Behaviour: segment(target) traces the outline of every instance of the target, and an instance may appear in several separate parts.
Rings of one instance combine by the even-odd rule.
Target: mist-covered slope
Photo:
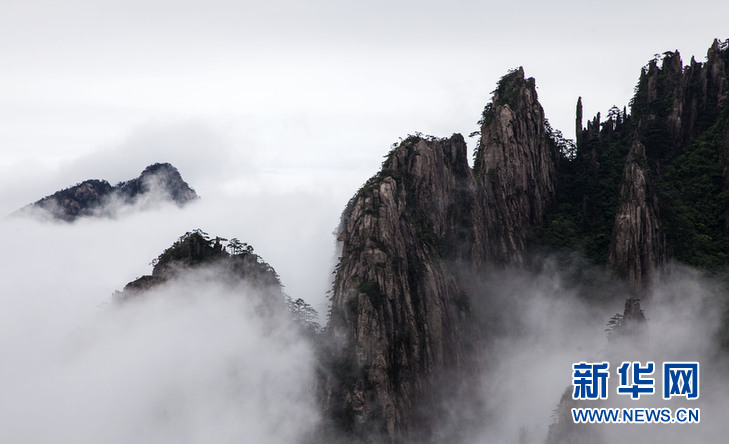
[[[124,290],[114,293],[114,302],[121,303],[142,299],[155,289],[171,282],[183,280],[191,280],[190,276],[214,276],[214,282],[208,282],[204,278],[199,284],[204,288],[206,284],[229,287],[233,289],[255,289],[256,300],[248,300],[264,316],[269,316],[273,313],[287,312],[290,317],[293,325],[297,325],[306,334],[318,334],[320,329],[317,312],[301,298],[294,300],[284,293],[279,277],[274,268],[255,253],[252,246],[235,238],[229,240],[218,236],[213,238],[199,228],[184,234],[171,246],[164,250],[152,263],[153,267],[152,274],[139,277],[125,285]]]
[[[198,198],[196,192],[185,182],[177,169],[169,163],[156,163],[146,167],[138,177],[113,186],[104,180],[86,180],[74,186],[61,190],[43,198],[17,211],[15,215],[28,215],[71,222],[80,217],[109,217],[117,215],[122,209],[137,205],[148,207],[165,202],[171,202],[181,206]]]
[[[181,209],[169,206],[116,219],[96,218],[76,223],[48,223],[25,218],[7,218],[0,223],[7,233],[0,258],[0,292],[4,306],[0,313],[0,343],[4,359],[0,369],[0,412],[5,419],[0,430],[0,441],[19,443],[176,443],[245,442],[296,443],[317,425],[319,414],[312,388],[317,366],[310,333],[301,328],[296,318],[306,320],[311,307],[286,297],[271,267],[242,242],[220,241],[227,251],[211,254],[216,240],[194,230],[179,243],[173,242],[184,226],[203,216],[194,206]],[[137,276],[154,271],[149,261],[163,254],[160,263],[177,271],[163,274],[167,278],[130,297],[112,297],[112,292]]]

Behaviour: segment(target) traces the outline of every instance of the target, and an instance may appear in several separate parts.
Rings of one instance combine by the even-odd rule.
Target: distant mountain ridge
[[[58,191],[35,202],[14,213],[16,215],[22,215],[31,214],[40,210],[40,214],[59,220],[71,222],[80,217],[112,217],[119,208],[133,205],[143,198],[148,198],[152,201],[167,201],[182,206],[198,198],[196,192],[182,177],[178,170],[169,163],[156,163],[146,167],[137,178],[121,182],[113,187],[108,181],[95,179],[87,180],[68,188]]]

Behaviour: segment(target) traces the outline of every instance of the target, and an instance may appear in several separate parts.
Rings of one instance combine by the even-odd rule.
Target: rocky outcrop
[[[727,266],[726,252],[729,247],[729,216],[726,193],[729,188],[729,90],[729,40],[722,42],[715,40],[708,52],[706,63],[698,63],[692,58],[688,66],[684,66],[678,51],[670,51],[657,56],[642,69],[629,114],[612,109],[607,122],[601,123],[599,115],[582,128],[582,100],[577,100],[577,130],[578,156],[560,178],[576,177],[570,186],[582,190],[583,208],[577,236],[588,239],[581,244],[594,248],[592,259],[601,262],[605,249],[600,241],[609,237],[610,241],[604,260],[608,268],[629,282],[630,290],[622,314],[616,314],[608,324],[609,338],[640,342],[648,321],[641,307],[640,298],[650,297],[649,287],[667,261],[674,260],[706,270],[723,272]],[[565,443],[600,442],[592,428],[574,424],[568,410],[579,404],[566,392],[558,406],[556,420],[549,430],[548,443]],[[563,209],[577,206],[579,193],[571,197],[566,191],[558,203]]]
[[[575,132],[576,141],[575,141],[578,146],[582,143],[583,119],[583,110],[582,97],[578,97],[578,100],[576,106]]]
[[[473,203],[474,181],[466,160],[466,146],[461,135],[441,140],[406,139],[383,165],[383,171],[360,190],[346,213],[339,237],[342,244],[342,258],[337,271],[331,313],[330,333],[341,361],[327,382],[326,405],[331,414],[341,420],[341,427],[351,431],[363,441],[382,442],[403,442],[417,436],[427,424],[422,423],[419,412],[436,410],[435,400],[426,396],[448,369],[460,367],[467,355],[468,301],[454,273],[444,259],[468,256],[474,233],[469,215],[474,213]],[[344,367],[349,368],[347,380],[341,376]]]
[[[460,134],[444,139],[410,136],[394,149],[383,164],[382,170],[362,187],[344,211],[338,237],[343,249],[334,284],[329,332],[334,359],[325,383],[324,406],[339,428],[362,442],[431,442],[433,430],[441,426],[434,418],[454,417],[458,412],[447,412],[447,400],[467,396],[468,375],[482,335],[472,316],[472,295],[461,275],[495,265],[523,263],[528,229],[540,223],[554,195],[554,147],[547,138],[543,111],[537,100],[534,79],[525,79],[521,67],[503,78],[483,116],[480,142],[473,171],[468,165],[465,142]],[[460,379],[448,377],[453,373],[460,374]]]
[[[503,263],[519,264],[523,262],[523,254],[526,248],[526,237],[528,229],[541,223],[549,205],[553,202],[555,190],[555,170],[556,152],[546,133],[544,112],[538,101],[534,78],[525,79],[523,68],[519,68],[503,78],[494,94],[492,105],[487,111],[481,129],[481,139],[474,166],[481,192],[480,197],[485,212],[483,220],[488,238],[486,245],[490,259]]]
[[[592,261],[603,264],[627,280],[636,291],[647,287],[656,272],[667,260],[676,259],[693,266],[719,268],[724,261],[723,246],[729,233],[729,214],[720,200],[722,191],[729,189],[728,151],[721,148],[729,123],[727,112],[729,96],[729,43],[715,40],[708,51],[706,63],[698,63],[692,58],[689,66],[684,66],[678,51],[669,51],[657,56],[641,69],[638,85],[630,105],[631,115],[614,107],[609,111],[607,121],[601,122],[599,114],[582,129],[582,98],[578,100],[576,112],[577,157],[560,172],[561,193],[556,206],[563,209],[581,208],[580,214],[564,212],[556,217],[549,215],[552,222],[571,220],[575,242]],[[717,175],[723,175],[723,184],[718,184]],[[720,228],[716,227],[718,219],[724,225]]]
[[[670,142],[672,149],[678,152],[685,150],[693,139],[713,123],[720,108],[726,104],[729,91],[729,59],[726,48],[722,46],[716,38],[707,53],[707,61],[703,63],[696,62],[693,56],[688,66],[684,66],[679,51],[664,52],[660,69],[657,58],[653,60],[642,70],[632,111],[639,113],[645,120],[657,120],[665,122],[670,135]]]
[[[729,215],[725,197],[729,181],[729,117],[727,113],[729,42],[714,42],[705,62],[683,66],[678,52],[668,52],[644,66],[630,109],[613,106],[602,121],[599,113],[583,127],[582,97],[576,107],[577,147],[549,127],[537,98],[534,79],[525,78],[523,68],[512,71],[500,81],[479,122],[481,139],[475,152],[473,170],[467,166],[465,144],[459,134],[445,139],[411,136],[393,149],[377,175],[370,179],[347,205],[338,235],[343,250],[336,273],[328,333],[330,366],[324,370],[323,401],[331,422],[351,442],[434,442],[443,419],[457,414],[444,408],[450,398],[467,399],[468,393],[449,376],[454,374],[467,387],[476,349],[495,332],[495,317],[481,314],[496,305],[487,290],[476,293],[463,276],[491,268],[527,265],[531,245],[555,248],[610,268],[629,283],[631,290],[622,313],[613,319],[625,334],[634,335],[645,321],[639,300],[663,264],[673,257],[695,266],[725,267]],[[567,426],[551,431],[550,442],[580,442],[585,432]],[[450,442],[470,441],[455,435],[448,435]]]
[[[626,277],[634,290],[639,291],[651,282],[655,270],[665,262],[665,248],[663,235],[660,228],[657,197],[649,179],[645,148],[636,140],[631,146],[624,169],[624,177],[620,192],[621,202],[615,221],[609,254],[608,265],[622,276]]]
[[[14,214],[19,215],[27,214],[36,215],[40,214],[44,217],[71,222],[80,217],[111,217],[116,215],[121,208],[133,205],[146,198],[152,204],[162,201],[169,201],[181,206],[198,198],[194,190],[185,182],[176,168],[168,163],[156,163],[145,168],[138,178],[123,182],[113,186],[104,180],[88,180],[66,189],[59,191],[23,208]]]
[[[217,283],[235,288],[242,285],[255,289],[256,300],[252,300],[260,312],[281,309],[286,301],[290,301],[284,294],[279,278],[275,270],[259,256],[253,252],[253,248],[234,239],[230,241],[219,237],[212,239],[202,230],[196,229],[183,235],[171,246],[165,250],[152,262],[153,270],[151,275],[145,275],[130,282],[123,289],[114,294],[114,302],[121,304],[138,299],[154,288],[176,279],[185,277],[195,272],[208,269],[215,272],[199,274],[199,279],[214,279]]]
[[[631,109],[611,107],[604,122],[598,114],[582,128],[582,99],[577,100],[576,115],[577,146],[570,144],[549,127],[537,98],[534,79],[525,78],[523,68],[512,71],[500,81],[479,122],[481,139],[475,152],[473,170],[467,166],[465,144],[459,134],[446,139],[412,136],[393,149],[377,175],[370,179],[347,205],[338,236],[343,252],[336,272],[328,334],[332,364],[325,372],[324,403],[330,419],[348,437],[360,442],[430,442],[430,432],[440,426],[432,419],[448,417],[438,400],[465,395],[458,387],[444,383],[450,374],[468,375],[473,362],[472,347],[489,334],[489,326],[476,321],[475,308],[489,307],[488,294],[475,294],[464,282],[463,275],[494,267],[528,264],[527,255],[532,243],[584,254],[589,260],[606,266],[628,282],[632,290],[621,316],[626,326],[639,326],[644,319],[639,300],[661,266],[676,252],[691,251],[683,246],[696,246],[698,254],[687,258],[711,265],[726,259],[721,250],[729,225],[726,208],[691,190],[699,186],[718,196],[729,184],[726,123],[728,44],[714,41],[706,63],[683,66],[678,52],[668,52],[643,68]],[[698,201],[704,213],[689,210]],[[712,233],[695,232],[706,226]]]
[[[221,279],[230,279],[234,281],[244,281],[259,288],[273,288],[282,295],[280,281],[274,269],[259,256],[253,252],[253,248],[234,239],[230,241],[219,237],[212,239],[202,230],[197,229],[184,234],[170,247],[165,250],[152,262],[153,266],[152,274],[143,276],[127,284],[122,292],[116,296],[121,300],[127,299],[177,277],[189,270],[211,265],[220,268],[225,269],[228,273],[217,273]]]

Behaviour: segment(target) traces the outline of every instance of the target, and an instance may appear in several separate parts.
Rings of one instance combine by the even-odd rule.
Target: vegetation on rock
[[[283,292],[279,277],[274,268],[253,251],[253,247],[234,238],[230,240],[220,237],[211,238],[208,234],[200,229],[195,229],[184,234],[152,261],[153,269],[152,274],[143,276],[127,284],[123,291],[115,293],[115,300],[120,303],[142,297],[145,292],[170,280],[183,276],[191,271],[209,266],[218,271],[216,275],[221,282],[236,285],[243,284],[264,296],[263,304],[270,306],[286,306],[294,322],[310,335],[318,335],[321,329],[318,320],[318,312],[301,298],[295,300]]]
[[[169,163],[156,163],[145,168],[139,177],[111,186],[106,180],[88,180],[45,197],[13,214],[33,214],[40,209],[42,216],[48,216],[54,219],[71,222],[80,217],[114,217],[120,208],[138,203],[142,197],[148,196],[158,199],[169,201],[182,206],[198,198],[197,194],[182,178],[178,170]]]

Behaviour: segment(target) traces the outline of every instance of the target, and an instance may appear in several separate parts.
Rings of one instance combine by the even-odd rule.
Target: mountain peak
[[[146,198],[153,203],[171,201],[181,206],[198,198],[194,190],[185,182],[177,169],[169,163],[156,163],[146,167],[137,178],[122,182],[112,187],[108,181],[95,179],[85,181],[47,196],[21,209],[13,214],[37,214],[38,209],[44,217],[71,222],[78,218],[91,216],[98,217],[113,217],[121,207],[133,205],[139,203],[141,198]]]
[[[152,192],[158,193],[179,205],[183,205],[188,202],[197,198],[195,191],[185,182],[177,169],[169,163],[156,163],[146,167],[142,172],[138,178],[118,184],[117,187],[122,195],[126,198],[132,200],[141,194]]]
[[[534,79],[525,79],[522,67],[504,75],[485,110],[474,170],[468,166],[466,142],[459,133],[447,138],[417,135],[407,137],[389,153],[380,171],[359,190],[344,212],[338,238],[342,243],[342,254],[334,283],[329,334],[341,359],[328,376],[326,408],[341,428],[364,434],[379,426],[383,435],[380,442],[425,442],[434,424],[430,418],[449,416],[446,400],[467,398],[469,381],[465,379],[446,387],[441,382],[450,374],[467,372],[477,354],[479,326],[473,316],[473,291],[465,277],[483,270],[488,266],[523,262],[528,228],[540,224],[554,193],[554,161],[556,148],[547,135],[543,110],[537,99]],[[340,367],[350,369],[343,379]]]
[[[528,228],[541,223],[549,205],[554,200],[556,150],[547,132],[545,115],[537,96],[535,80],[524,76],[524,71],[521,67],[507,73],[498,83],[491,102],[485,107],[481,122],[481,139],[475,153],[474,170],[481,188],[485,214],[484,222],[489,242],[489,258],[516,263],[522,262]]]

